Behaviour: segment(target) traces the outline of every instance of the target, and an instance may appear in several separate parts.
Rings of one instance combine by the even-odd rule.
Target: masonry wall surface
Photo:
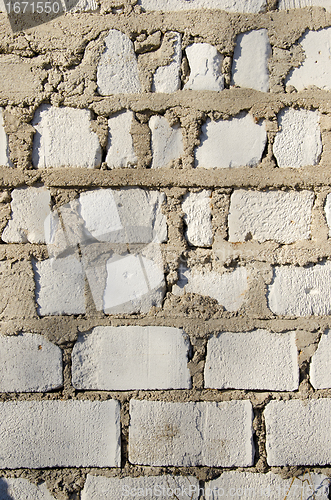
[[[0,500],[104,500],[126,498],[248,498],[264,499],[328,498],[331,475],[331,344],[328,337],[331,325],[331,2],[327,0],[99,0],[80,3],[56,19],[27,28],[24,23],[11,27],[3,7],[0,20]]]

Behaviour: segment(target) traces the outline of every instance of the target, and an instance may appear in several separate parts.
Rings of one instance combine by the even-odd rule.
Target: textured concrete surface
[[[309,165],[314,165],[318,163],[322,150],[321,134],[319,124],[319,114],[315,111],[309,111],[301,109],[297,110],[286,108],[278,114],[278,121],[280,129],[275,138],[273,150],[275,156],[279,167],[284,168],[288,167],[297,168]]]
[[[327,329],[321,336],[318,346],[317,350],[311,359],[310,368],[309,374],[310,382],[315,389],[323,389],[331,387],[331,342],[329,332]]]
[[[241,87],[245,87],[268,93],[269,87],[269,78],[268,61],[271,55],[271,48],[268,37],[268,33],[266,29],[261,29],[238,35],[236,41],[236,46],[234,52],[232,67],[232,84]]]
[[[225,471],[218,478],[206,483],[206,492],[210,493],[209,498],[215,500],[222,496],[226,498],[245,496],[260,500],[267,498],[274,500],[284,499],[295,500],[299,497],[303,500],[311,500],[312,496],[317,496],[321,499],[326,500],[328,496],[329,489],[327,476],[320,474],[303,473],[302,476],[286,479],[284,479],[279,475],[269,472],[265,474],[247,472]]]
[[[291,266],[277,267],[274,268],[273,281],[268,287],[268,301],[270,309],[276,314],[280,315],[301,316],[330,314],[330,301],[331,267],[329,262],[312,266],[307,268],[303,268]]]
[[[94,168],[100,166],[101,162],[101,149],[97,135],[90,128],[91,113],[87,110],[70,108],[57,108],[43,104],[36,112],[32,124],[35,128],[37,132],[34,137],[32,161],[35,168],[56,167],[68,166]]]
[[[175,160],[181,156],[183,152],[183,148],[182,131],[178,125],[171,127],[166,118],[159,116],[152,116],[149,121],[149,125],[151,132],[151,146],[153,157],[151,168],[158,168],[167,166],[173,160]]]
[[[296,192],[273,191],[263,192],[249,190],[235,190],[231,198],[228,220],[229,228],[229,241],[234,242],[243,242],[252,239],[261,242],[272,240],[282,243],[290,244],[298,240],[310,239],[311,230],[312,210],[314,199],[314,194],[308,191]]]
[[[44,392],[59,388],[63,385],[62,362],[62,352],[60,348],[46,340],[42,335],[26,333],[16,336],[6,336],[0,335],[0,392]]]
[[[102,401],[24,401],[0,403],[1,420],[0,425],[0,440],[3,453],[0,459],[0,466],[8,468],[39,468],[60,466],[65,467],[118,467],[120,463],[120,437],[119,404],[116,400]]]
[[[253,119],[249,114],[245,114],[228,120],[212,121],[208,120],[202,126],[201,141],[200,146],[196,148],[195,157],[195,163],[196,167],[211,168],[227,168],[243,166],[254,166],[260,161],[266,142],[266,132],[263,124],[256,124]]]
[[[190,374],[187,365],[190,345],[180,329],[161,327],[144,327],[132,326],[130,327],[98,327],[93,329],[91,333],[79,337],[74,347],[72,355],[72,371],[73,385],[78,389],[109,390],[156,389],[182,389],[191,387]]]
[[[152,500],[156,498],[176,498],[176,496],[184,500],[198,500],[199,496],[199,483],[195,477],[191,476],[175,476],[171,475],[155,476],[143,476],[135,478],[129,477],[117,478],[111,477],[97,476],[88,474],[86,480],[84,488],[82,492],[81,500],[89,500],[93,498],[93,500],[123,500],[127,498],[142,497],[147,500]]]
[[[295,342],[295,332],[281,333],[273,333],[263,330],[256,330],[251,332],[222,332],[217,338],[213,337],[208,341],[206,361],[204,372],[205,384],[206,388],[229,389],[263,390],[280,391],[294,391],[298,389],[299,381],[299,372],[297,358],[297,350]]]
[[[267,456],[268,464],[272,466],[282,466],[303,464],[308,465],[324,465],[330,463],[331,447],[329,432],[330,420],[330,399],[323,398],[306,402],[298,400],[286,401],[273,401],[268,404],[264,412],[265,417],[267,438],[266,442]]]
[[[1,238],[4,242],[13,243],[45,243],[44,224],[46,219],[50,213],[50,203],[51,199],[49,190],[44,188],[26,187],[14,189],[11,194],[12,199],[11,204],[11,219],[6,226],[2,234]]]
[[[26,500],[54,500],[54,497],[51,495],[46,486],[45,483],[42,483],[37,486],[26,479],[22,478],[18,478],[0,477],[0,497],[6,500],[20,500],[24,498]]]
[[[133,463],[149,465],[158,465],[194,466],[203,465],[228,467],[239,466],[249,466],[253,465],[254,448],[252,438],[252,407],[248,401],[234,401],[216,404],[212,403],[168,403],[156,401],[144,401],[130,400],[129,460]]]
[[[187,227],[187,230],[185,235],[189,243],[194,246],[208,247],[212,245],[213,237],[211,219],[211,191],[204,190],[197,193],[190,193],[183,198],[182,209],[184,213],[183,219]]]
[[[220,91],[224,89],[224,77],[222,74],[222,69],[223,57],[214,46],[204,43],[195,43],[187,47],[185,52],[188,59],[188,63],[190,67],[190,74],[188,82],[185,84],[184,89],[199,90],[207,90]]]

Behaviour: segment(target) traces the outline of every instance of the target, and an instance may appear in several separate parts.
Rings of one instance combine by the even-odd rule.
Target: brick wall
[[[0,500],[104,500],[128,498],[217,499],[221,498],[328,499],[331,474],[331,319],[331,98],[331,0],[124,0],[83,2],[51,22],[13,32],[3,6],[0,37],[0,456]]]

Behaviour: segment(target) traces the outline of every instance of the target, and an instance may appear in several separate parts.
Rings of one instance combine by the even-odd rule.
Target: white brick
[[[264,122],[259,124],[255,123],[252,116],[247,113],[234,118],[227,120],[212,121],[208,118],[206,123],[202,125],[201,142],[200,146],[196,148],[195,158],[196,167],[213,168],[227,168],[243,166],[254,166],[258,164],[261,159],[265,146],[267,138]]]
[[[72,355],[72,375],[74,387],[78,389],[110,390],[161,389],[182,389],[191,387],[190,378],[190,373],[187,366],[190,343],[181,330],[168,327],[141,327],[137,326],[121,327],[95,327],[92,332],[80,336],[74,347]]]
[[[331,311],[331,263],[327,262],[323,264],[319,264],[306,268],[302,268],[294,266],[275,267],[273,281],[268,287],[268,301],[270,309],[276,314],[283,315],[297,316],[318,315],[328,315]]]
[[[206,388],[227,389],[263,390],[280,391],[293,391],[298,389],[299,379],[299,371],[297,359],[297,350],[295,340],[295,332],[281,333],[273,333],[263,330],[249,332],[232,333],[228,332],[221,333],[219,337],[212,337],[207,343],[207,354],[204,375]]]
[[[322,335],[319,342],[317,350],[312,357],[310,365],[310,382],[312,386],[316,389],[322,389],[331,387],[331,339],[330,330],[326,330]]]
[[[239,34],[237,37],[232,66],[232,85],[236,85],[240,87],[245,87],[268,93],[269,87],[269,81],[268,60],[271,55],[271,48],[268,37],[268,33],[266,29],[261,29]]]
[[[23,188],[14,189],[11,194],[12,198],[11,207],[11,220],[9,220],[2,234],[2,241],[12,243],[45,243],[44,228],[44,224],[45,220],[50,213],[50,193],[48,189],[31,187],[21,187]]]
[[[4,129],[3,114],[3,108],[0,108],[0,165],[3,166],[12,166],[9,157],[9,152],[8,139],[7,134],[6,134]],[[6,12],[6,11],[5,7],[1,12]]]
[[[318,164],[322,150],[322,146],[319,122],[319,113],[315,111],[297,110],[286,108],[278,114],[278,122],[280,127],[280,131],[276,135],[273,148],[273,152],[276,158],[279,167],[284,168],[288,167],[297,168],[304,166]]]
[[[294,86],[299,91],[313,85],[321,89],[327,90],[331,90],[331,69],[330,65],[331,49],[331,28],[327,28],[317,31],[307,31],[299,40],[305,55],[305,59],[298,68],[293,68],[285,80],[285,84]],[[330,1],[327,6],[330,7]]]
[[[108,121],[108,140],[106,162],[111,167],[129,167],[135,165],[137,161],[137,158],[134,152],[133,141],[130,132],[133,116],[133,112],[128,110],[124,111],[112,116]]]
[[[56,500],[49,492],[47,488],[45,483],[38,484],[37,486],[26,479],[22,478],[10,478],[0,477],[0,498],[4,500]]]
[[[266,0],[236,0],[235,2],[232,0],[192,0],[188,3],[187,0],[141,0],[138,2],[145,10],[166,11],[178,11],[185,10],[208,9],[221,9],[230,12],[257,13],[263,11],[266,7],[267,3]]]
[[[180,278],[175,287],[173,287],[173,293],[180,296],[184,293],[194,293],[215,298],[227,311],[237,311],[241,306],[245,299],[245,294],[248,290],[248,278],[246,268],[239,267],[230,273],[225,273],[221,275],[215,272],[198,272],[184,268],[179,269]]]
[[[280,10],[286,9],[286,10],[298,8],[311,7],[311,6],[322,7],[329,11],[330,11],[331,7],[331,0],[280,0],[279,2],[278,9],[282,9]]]
[[[62,352],[60,348],[45,339],[42,335],[27,333],[16,336],[6,336],[0,335],[0,392],[44,392],[61,387],[63,383],[62,368]]]
[[[88,474],[86,480],[84,488],[81,495],[81,500],[124,500],[128,498],[135,498],[142,497],[146,500],[153,500],[156,498],[167,499],[171,500],[177,498],[181,500],[198,500],[199,496],[199,482],[194,476],[175,476],[171,475],[153,476],[141,476],[136,478],[130,477],[117,478],[113,477],[95,476]]]
[[[137,163],[137,158],[134,152],[132,137],[130,131],[133,118],[133,111],[126,110],[111,117],[108,121],[108,140],[106,162],[111,168],[126,167],[131,167]]]
[[[184,213],[183,219],[187,227],[187,230],[185,236],[189,243],[195,246],[210,247],[213,241],[213,236],[211,220],[211,191],[204,190],[197,193],[188,193],[184,198],[182,205],[182,209]]]
[[[325,205],[325,214],[327,222],[329,229],[329,237],[331,237],[331,193],[327,195]]]
[[[54,401],[24,401],[0,403],[0,444],[2,452],[0,458],[0,468],[6,468],[85,467],[120,467],[120,405],[116,400],[98,401]]]
[[[301,476],[287,479],[283,479],[280,475],[269,472],[265,474],[259,473],[228,471],[223,473],[218,478],[206,483],[206,497],[210,500],[214,500],[234,498],[251,498],[255,500],[285,500],[296,500],[299,498],[302,500],[312,500],[315,496],[321,500],[328,500],[329,481],[326,475],[316,474],[305,471]]]
[[[171,161],[179,158],[183,153],[183,147],[182,132],[179,125],[170,126],[166,118],[154,115],[149,119],[149,125],[151,132],[151,146],[153,157],[151,167],[154,168],[166,167]]]
[[[158,67],[154,74],[153,78],[152,91],[156,92],[171,93],[176,91],[180,89],[181,85],[180,74],[181,58],[182,54],[181,45],[181,34],[174,32],[169,32],[169,36],[174,40],[173,49],[174,47],[174,53],[171,62],[166,66],[162,66]]]
[[[136,312],[147,313],[152,306],[161,307],[166,288],[165,285],[161,252],[158,244],[149,244],[146,251],[150,253],[150,258],[146,258],[143,253],[136,254],[130,253],[120,255],[115,255],[108,259],[106,265],[107,277],[103,297],[103,309],[106,314],[110,314],[131,313]]]
[[[36,111],[32,124],[37,132],[34,137],[32,157],[33,166],[37,168],[68,166],[94,168],[100,166],[102,153],[97,134],[90,129],[91,112],[88,110],[69,108],[59,108],[44,104]]]
[[[90,233],[92,237],[97,239],[100,241],[107,241],[110,233],[123,229],[113,191],[112,189],[100,189],[82,193],[79,198],[79,213],[83,219],[86,230]],[[70,231],[69,224],[65,224],[67,231]],[[71,223],[70,219],[67,223]]]
[[[231,197],[230,207],[228,219],[229,229],[229,242],[243,242],[249,239],[256,240],[260,242],[264,242],[268,240],[274,240],[280,243],[290,244],[296,241],[310,238],[311,216],[311,212],[314,200],[314,193],[307,191],[294,192],[296,191],[274,191],[262,192],[250,190],[235,190]]]
[[[105,39],[105,50],[102,55],[97,70],[97,78],[98,92],[102,95],[106,95],[126,93],[141,93],[141,86],[139,78],[137,62],[136,56],[134,51],[133,44],[127,35],[115,29],[111,29],[108,35]]]
[[[202,465],[220,467],[249,466],[253,465],[254,449],[252,438],[252,423],[253,413],[251,403],[247,401],[234,401],[219,403],[190,402],[186,403],[171,403],[155,401],[144,401],[130,400],[129,456],[130,463],[159,466],[163,465],[186,466],[197,466]]]
[[[331,409],[331,399],[320,399],[304,401],[299,400],[281,401],[273,401],[268,404],[264,412],[267,437],[266,441],[267,459],[268,464],[272,466],[319,465],[325,465],[330,463],[331,457],[330,419]]]
[[[72,314],[85,314],[84,287],[84,275],[81,263],[73,256],[69,256],[57,259],[49,259],[42,261],[34,261],[33,265],[35,273],[36,287],[36,299],[39,307],[38,311],[41,316],[49,315]]]
[[[224,89],[224,77],[221,72],[223,60],[223,56],[217,51],[216,47],[206,43],[194,43],[186,48],[186,53],[190,68],[190,74],[188,82],[185,84],[184,89],[199,90],[207,90],[220,91]]]

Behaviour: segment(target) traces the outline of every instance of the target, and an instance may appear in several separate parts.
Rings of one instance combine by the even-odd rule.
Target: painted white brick
[[[72,353],[72,377],[74,387],[78,389],[110,390],[161,389],[182,389],[191,387],[190,374],[187,366],[190,343],[181,330],[168,327],[142,327],[138,326],[120,327],[105,326],[95,328],[89,333],[79,336]]]
[[[105,50],[102,55],[97,68],[97,78],[98,92],[102,95],[106,95],[126,93],[141,93],[141,86],[139,78],[137,61],[132,42],[127,35],[115,29],[111,29],[108,35],[105,39]]]
[[[285,80],[285,84],[294,86],[299,91],[313,85],[321,89],[327,90],[331,90],[331,70],[330,66],[331,48],[331,28],[327,28],[317,31],[308,31],[298,40],[305,54],[305,59],[298,68],[293,68]],[[330,1],[328,5],[330,8]]]
[[[269,92],[269,81],[268,60],[271,55],[271,47],[269,41],[267,29],[261,29],[239,34],[237,37],[232,66],[232,85],[236,85],[240,87],[245,87],[264,92]]]
[[[331,193],[327,195],[325,205],[325,214],[327,222],[329,229],[329,237],[331,237]]]
[[[202,466],[243,467],[253,465],[254,449],[252,438],[252,423],[253,413],[251,403],[247,401],[234,401],[219,403],[203,403],[199,402],[177,403],[171,403],[155,401],[144,401],[130,400],[129,456],[130,463],[159,466],[163,465],[186,466]]]
[[[302,191],[298,192],[292,191],[287,192],[283,191],[272,191],[264,192],[249,190],[235,190],[231,197],[230,207],[228,219],[229,229],[229,241],[234,242],[245,242],[248,238],[262,242],[269,240],[274,240],[280,243],[290,244],[296,241],[310,238],[311,212],[314,200],[314,193],[307,191]]]
[[[329,11],[331,10],[331,0],[280,0],[278,7],[278,9],[282,9],[280,10],[287,9],[285,10],[291,9],[309,7],[311,6],[322,7]]]
[[[141,0],[138,2],[145,10],[164,11],[178,11],[185,10],[208,9],[221,9],[230,12],[257,13],[263,11],[266,7],[267,3],[266,0],[236,0],[235,2],[232,0],[192,0],[188,2],[185,0]]]
[[[242,267],[238,267],[233,271],[229,273],[225,273],[221,275],[215,272],[197,272],[194,270],[183,268],[179,269],[180,279],[173,288],[174,295],[181,295],[184,293],[194,293],[215,298],[227,311],[237,311],[241,306],[245,299],[245,294],[248,289],[248,278],[246,268]]]
[[[319,315],[326,315],[331,313],[331,263],[327,262],[323,264],[319,264],[306,268],[302,268],[294,266],[289,266],[275,267],[273,281],[268,287],[268,303],[270,308],[274,314],[296,316]]]
[[[91,112],[88,110],[69,108],[59,108],[44,104],[39,107],[31,123],[37,131],[34,137],[32,157],[32,162],[35,168],[68,166],[94,168],[100,166],[102,157],[102,153],[97,134],[90,129]]]
[[[10,478],[0,477],[0,497],[4,500],[56,500],[49,492],[47,488],[45,483],[42,483],[37,486],[26,479],[22,478]]]
[[[300,109],[296,110],[287,107],[278,114],[278,122],[281,129],[276,135],[273,148],[273,152],[276,158],[279,167],[284,168],[288,167],[297,168],[304,166],[318,164],[322,150],[322,146],[319,122],[319,112]]]
[[[48,341],[42,335],[36,334],[26,333],[15,336],[8,336],[0,335],[0,392],[44,392],[63,386],[62,365],[62,352],[60,348]]]
[[[267,138],[264,122],[259,124],[255,123],[252,116],[247,113],[228,120],[211,121],[209,118],[202,126],[201,143],[196,149],[195,158],[195,167],[214,168],[227,168],[243,166],[254,166],[258,164],[261,159],[265,146]]]
[[[326,330],[322,335],[319,342],[317,350],[312,357],[310,365],[310,381],[312,386],[316,389],[322,389],[331,387],[331,339],[330,330]]]
[[[184,89],[199,90],[207,90],[220,91],[224,89],[224,77],[221,70],[222,70],[223,56],[217,51],[216,47],[206,43],[194,43],[186,48],[186,53],[190,68],[190,74],[188,82],[185,84]]]
[[[166,288],[165,285],[161,252],[158,244],[149,244],[146,251],[150,253],[149,258],[144,257],[143,253],[137,254],[128,253],[121,255],[115,255],[108,259],[106,266],[107,277],[106,284],[103,295],[103,310],[107,314],[131,313],[136,312],[147,313],[152,306],[161,307]]]
[[[255,500],[281,500],[285,499],[290,500],[311,500],[316,497],[322,500],[328,500],[329,481],[326,475],[305,472],[302,476],[286,479],[282,479],[280,475],[269,472],[265,474],[248,472],[225,471],[218,478],[206,483],[206,497],[210,500],[218,500],[221,498],[251,498]]]
[[[65,401],[53,400],[51,401],[21,401],[0,403],[0,443],[2,451],[0,462],[0,468],[35,468],[58,467],[120,467],[120,405],[116,400],[98,401]]]
[[[44,228],[44,224],[45,220],[50,213],[50,191],[44,188],[26,187],[21,187],[13,190],[11,194],[12,198],[11,205],[11,220],[9,220],[2,234],[2,241],[11,243],[45,243]]]
[[[108,140],[106,162],[110,167],[129,167],[135,165],[137,158],[134,152],[133,141],[130,132],[133,116],[133,112],[128,110],[124,111],[112,116],[108,121]]]
[[[153,115],[149,121],[149,125],[151,132],[151,146],[153,157],[151,168],[155,168],[166,167],[171,161],[180,157],[183,153],[183,145],[182,132],[179,125],[174,125],[172,128],[165,117]]]
[[[298,389],[299,379],[299,371],[297,359],[297,350],[295,340],[295,332],[281,333],[273,333],[263,330],[258,330],[250,332],[222,333],[217,337],[212,337],[207,343],[207,354],[204,375],[206,388],[228,389],[266,390],[277,391],[293,391]]]
[[[268,404],[264,412],[266,424],[266,439],[267,461],[269,465],[273,466],[302,465],[325,465],[330,463],[331,459],[331,442],[330,431],[331,399],[320,399],[304,401],[299,400],[281,401],[273,401]]]
[[[98,476],[93,476],[88,473],[84,488],[81,495],[81,500],[124,500],[128,498],[136,498],[141,497],[145,500],[153,500],[156,498],[167,499],[165,498],[173,499],[178,498],[181,500],[198,500],[199,496],[199,482],[194,476],[176,476],[170,475],[154,476],[141,476],[136,478],[128,477],[121,478]]]
[[[72,314],[85,314],[84,284],[84,275],[81,263],[73,256],[69,256],[57,259],[49,259],[42,261],[34,261],[33,265],[35,273],[36,289],[36,299],[39,306],[38,311],[41,316],[49,315]]]
[[[0,165],[3,166],[12,166],[9,157],[9,153],[8,138],[6,133],[4,129],[3,114],[3,108],[0,108]],[[1,12],[6,12],[6,11],[5,7]]]
[[[190,244],[197,246],[208,247],[212,245],[213,240],[213,236],[211,220],[211,191],[204,190],[197,193],[188,193],[184,198],[182,205],[182,209],[184,213],[183,219],[187,227],[187,230],[185,234],[186,238]]]
[[[170,37],[174,40],[173,49],[174,47],[174,53],[171,62],[166,66],[160,66],[155,72],[153,78],[152,91],[156,92],[171,93],[176,91],[180,89],[181,85],[180,74],[181,58],[182,54],[181,45],[181,35],[176,32],[169,32]]]

